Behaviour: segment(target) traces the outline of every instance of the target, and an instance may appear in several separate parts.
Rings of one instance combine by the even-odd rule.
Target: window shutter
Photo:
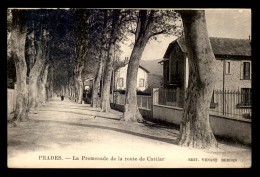
[[[250,76],[251,74],[250,75],[251,71],[251,63],[247,61],[245,62],[243,62],[243,79],[247,79],[247,80],[251,78]]]
[[[171,64],[172,62],[171,61],[172,59],[170,54],[169,65],[169,75],[168,79],[169,77],[168,83],[171,83],[172,78],[171,77],[171,71],[172,73]]]
[[[250,64],[250,68],[249,66],[250,70],[250,75],[249,76],[251,80],[252,78],[252,66],[251,62],[249,62]]]
[[[241,61],[240,70],[240,79],[243,79],[243,61]]]
[[[232,62],[229,61],[225,62],[225,67],[226,65],[225,70],[225,74],[230,74],[231,72],[231,63]]]

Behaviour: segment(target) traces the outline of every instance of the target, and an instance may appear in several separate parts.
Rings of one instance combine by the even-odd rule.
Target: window
[[[224,73],[228,74],[231,74],[231,62],[229,61],[226,62],[226,67],[225,71],[227,71]]]
[[[243,62],[243,79],[248,79],[246,80],[250,79],[250,62]]]
[[[144,87],[144,79],[139,79],[139,87]]]
[[[124,84],[123,80],[124,82],[123,78],[118,78],[118,82],[117,80],[118,84],[118,87],[123,87],[124,85]]]
[[[251,88],[241,88],[241,105],[244,106],[250,106],[251,104]]]

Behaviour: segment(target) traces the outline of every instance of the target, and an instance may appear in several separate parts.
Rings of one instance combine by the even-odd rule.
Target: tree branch
[[[151,11],[148,18],[146,25],[146,28],[149,28],[153,22],[154,18],[155,11],[153,10],[151,10]]]
[[[161,34],[168,32],[166,30],[162,30],[162,31],[154,33],[151,33],[151,35],[149,37],[155,36]]]

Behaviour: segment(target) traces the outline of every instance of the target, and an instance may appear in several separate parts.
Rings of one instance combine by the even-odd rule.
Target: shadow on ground
[[[149,138],[150,139],[159,141],[172,144],[176,144],[176,140],[175,139],[165,138],[158,137],[145,134],[134,132],[126,130],[110,127],[103,126],[97,125],[93,125],[83,124],[71,122],[58,121],[50,120],[37,120],[37,122],[50,122],[59,124],[75,126],[85,127],[92,128],[97,128],[101,129],[110,130],[122,133],[128,134],[145,138]],[[177,136],[176,134],[175,138]]]
[[[81,113],[70,111],[65,111],[51,110],[40,110],[40,112],[45,112],[43,111],[48,112],[53,111],[54,112],[69,113],[71,113],[81,115],[91,116],[95,117],[108,119],[113,120],[118,120],[121,118],[117,117],[113,118],[99,115],[97,114],[91,114]]]

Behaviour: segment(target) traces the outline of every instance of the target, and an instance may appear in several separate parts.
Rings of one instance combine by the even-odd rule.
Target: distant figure
[[[61,97],[61,101],[63,101],[64,100],[64,96],[62,95]]]

